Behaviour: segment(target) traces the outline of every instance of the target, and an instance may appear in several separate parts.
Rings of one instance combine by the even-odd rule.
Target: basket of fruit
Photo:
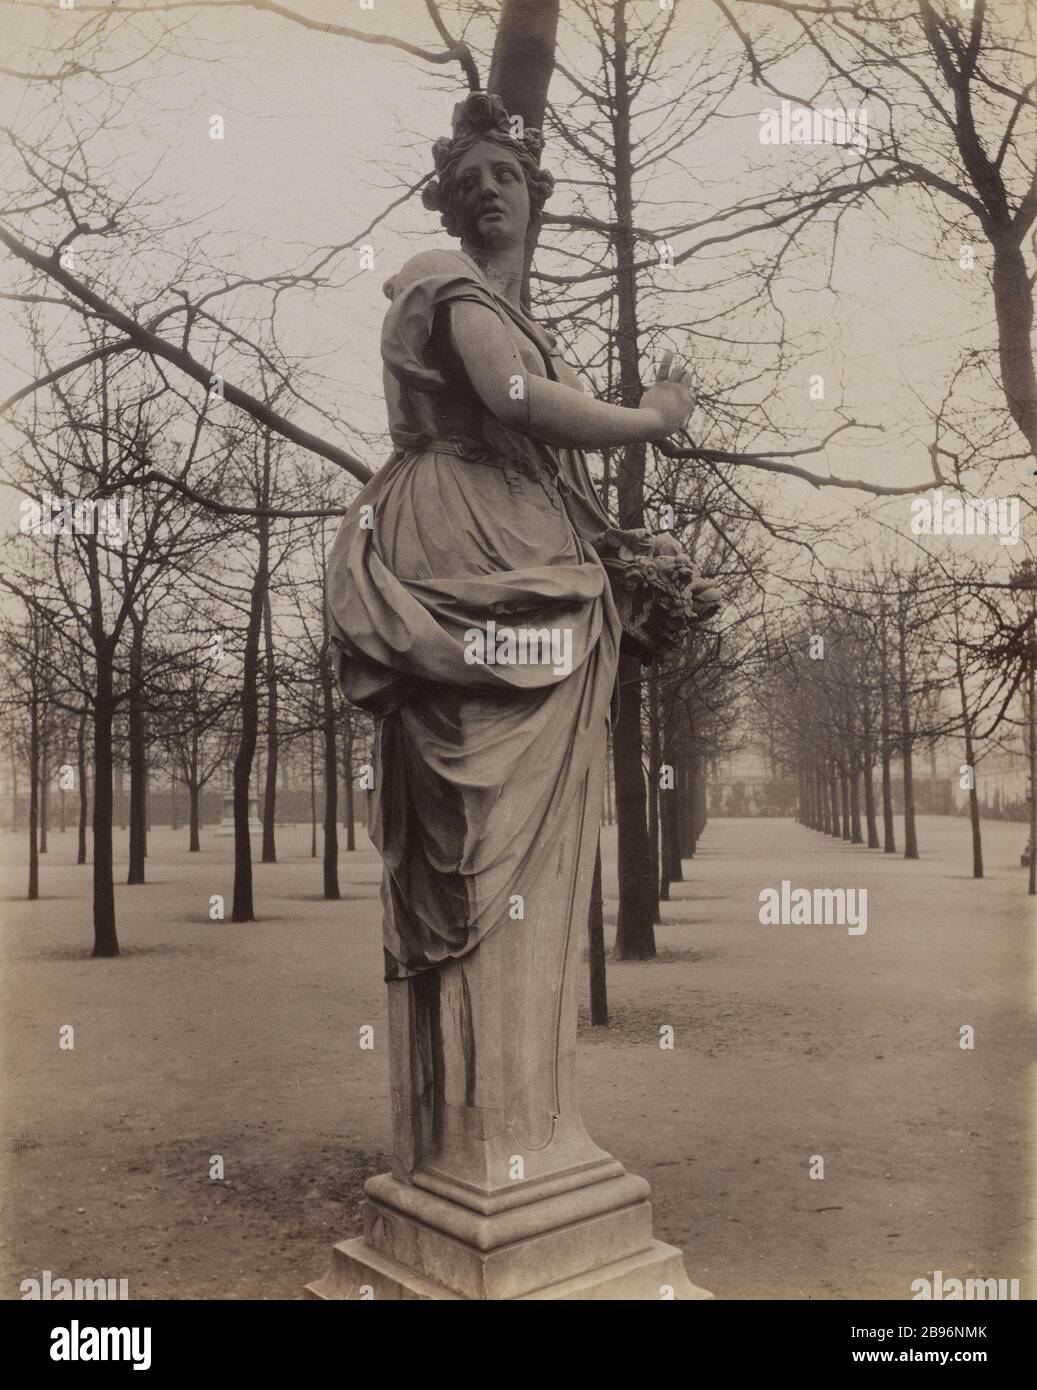
[[[609,528],[592,541],[608,574],[622,626],[624,650],[637,654],[645,664],[677,646],[687,631],[709,620],[719,608],[720,594],[697,574],[693,561],[670,534],[654,535],[644,529]]]

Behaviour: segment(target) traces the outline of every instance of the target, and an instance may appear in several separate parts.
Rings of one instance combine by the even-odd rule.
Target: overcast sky
[[[177,26],[168,48],[121,75],[138,83],[110,145],[121,188],[146,180],[156,224],[192,219],[191,235],[203,234],[207,255],[236,273],[270,272],[301,260],[308,248],[351,239],[430,165],[429,144],[448,129],[452,103],[462,94],[454,66],[436,69],[394,50],[315,33],[268,14],[200,9],[125,21],[125,32],[113,27],[105,56],[112,64],[143,51],[164,27]],[[800,358],[783,385],[779,414],[798,425],[802,443],[811,443],[831,428],[840,404],[857,418],[884,425],[887,433],[844,442],[830,457],[833,470],[888,483],[927,476],[925,405],[938,402],[963,343],[990,344],[992,318],[984,273],[959,268],[956,248],[933,245],[934,221],[920,218],[906,194],[884,200],[880,211],[846,219],[831,272],[838,296],[827,291],[829,238],[822,236],[780,288],[780,302],[794,337],[828,343],[827,349]],[[381,283],[411,252],[449,240],[416,198],[394,211],[370,238],[377,251],[375,272],[339,273],[337,286],[296,299],[285,320],[293,350],[318,354],[341,416],[368,431],[383,425],[377,333],[386,306]],[[745,83],[715,122],[683,153],[687,173],[651,190],[655,203],[638,211],[638,221],[657,226],[689,201],[723,209],[732,189],[754,194],[780,186],[803,151],[760,146],[758,112],[777,100]],[[297,0],[300,12],[440,48],[422,0],[376,0],[370,12],[352,0]],[[2,10],[10,65],[43,69],[83,13],[60,11],[55,4],[44,9]],[[710,0],[678,0],[669,56],[678,67],[708,50],[720,64],[738,50]],[[822,508],[851,515],[865,498],[815,493],[803,483],[781,483],[777,504],[786,513]],[[20,129],[47,98],[43,88],[7,81],[2,102],[4,122]],[[0,389],[9,390],[26,380],[18,330],[8,328]],[[594,68],[588,47],[563,23],[562,48],[567,66],[586,75]],[[806,383],[814,371],[827,379],[824,405],[809,402]],[[709,267],[705,259],[673,273],[693,286]],[[66,86],[66,96],[86,100],[93,88],[86,78]],[[798,90],[809,86],[811,74],[804,68],[784,75]],[[564,212],[568,190],[562,181],[548,208]],[[225,139],[210,139],[211,116],[223,116]],[[548,147],[544,163],[564,173],[564,163]],[[86,101],[80,128],[88,129],[97,109]],[[551,95],[562,100],[567,84],[557,75]],[[907,517],[907,501],[893,505],[893,515]],[[473,31],[488,46],[492,28]]]

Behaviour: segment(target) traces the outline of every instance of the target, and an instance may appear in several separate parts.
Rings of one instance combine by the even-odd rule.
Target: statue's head
[[[539,227],[543,207],[554,186],[553,176],[538,164],[544,141],[539,130],[522,129],[520,120],[509,118],[498,95],[472,93],[454,108],[452,137],[442,137],[432,146],[436,175],[423,188],[422,201],[428,209],[439,211],[447,232],[478,248],[489,250],[525,242],[530,230]]]

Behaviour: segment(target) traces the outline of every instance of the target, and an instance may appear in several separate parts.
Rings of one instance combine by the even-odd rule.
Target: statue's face
[[[490,250],[523,243],[525,237],[530,213],[529,191],[521,164],[505,147],[490,141],[480,141],[462,155],[453,178],[454,211],[463,239],[474,246]]]

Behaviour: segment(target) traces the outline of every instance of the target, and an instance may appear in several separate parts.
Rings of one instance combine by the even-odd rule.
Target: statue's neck
[[[484,276],[496,292],[517,308],[521,308],[521,297],[524,263],[523,246],[499,248],[491,251],[471,244],[462,239],[462,249],[478,266]]]

